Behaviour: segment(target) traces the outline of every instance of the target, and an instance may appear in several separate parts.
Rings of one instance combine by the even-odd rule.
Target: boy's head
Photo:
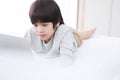
[[[30,9],[29,14],[32,24],[34,24],[38,22],[52,22],[53,24],[53,28],[55,28],[57,24],[57,23],[64,24],[64,22],[60,11],[59,7],[54,0],[37,0],[31,5]]]

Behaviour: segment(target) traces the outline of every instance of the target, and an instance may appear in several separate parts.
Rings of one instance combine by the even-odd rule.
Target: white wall
[[[112,17],[111,30],[111,35],[114,36],[120,37],[120,0],[114,0],[113,2],[113,6]]]
[[[99,34],[109,35],[108,31],[109,33],[109,21],[110,13],[109,15],[110,11],[110,8],[109,10],[110,4],[110,0],[86,0],[85,9],[85,17],[84,21],[85,19],[84,24],[84,28],[86,29],[92,27],[96,27],[97,29],[96,33]]]
[[[32,2],[36,0],[1,0],[0,3],[0,33],[7,34],[15,36],[18,36],[23,37],[23,36],[28,28],[30,28],[32,25],[29,19],[28,12],[29,12],[29,8]],[[77,7],[76,9],[77,5],[75,4],[77,4],[77,0],[56,0],[61,9],[64,19],[66,24],[70,26],[75,28],[76,26],[76,13],[77,15],[76,11]]]
[[[111,36],[120,37],[120,0],[83,0],[84,1],[84,10],[83,14],[84,12],[83,23],[82,22],[83,26],[81,26],[84,30],[89,29],[95,27],[97,28],[96,33],[96,34],[100,35],[104,35]],[[83,1],[81,0],[79,0],[81,1]]]
[[[77,0],[55,0],[58,4],[61,10],[64,21],[66,25],[68,25],[73,28],[76,28],[77,18]]]
[[[0,33],[8,34],[11,35],[16,36],[20,36],[20,37],[24,35],[26,31],[31,25],[31,22],[30,24],[29,19],[28,12],[30,4],[33,0],[1,0],[0,3]]]

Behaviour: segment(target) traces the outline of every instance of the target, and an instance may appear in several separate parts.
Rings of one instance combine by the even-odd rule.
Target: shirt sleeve
[[[70,31],[66,33],[63,38],[60,45],[60,50],[59,57],[52,59],[51,58],[51,62],[52,62],[58,65],[59,66],[69,66],[73,64],[74,60],[75,60],[73,55],[76,50],[77,50],[77,46],[75,40],[74,40],[72,32],[71,33]]]
[[[77,44],[75,40],[71,31],[68,31],[64,36],[60,46],[60,56],[64,56],[64,55],[72,57],[74,53],[77,49]]]

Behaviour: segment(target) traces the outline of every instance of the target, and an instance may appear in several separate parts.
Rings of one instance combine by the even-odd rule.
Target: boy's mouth
[[[40,34],[42,35],[39,35],[39,37],[43,38],[47,35],[44,34]]]

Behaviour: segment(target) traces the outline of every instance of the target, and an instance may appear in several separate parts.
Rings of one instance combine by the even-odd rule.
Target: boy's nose
[[[38,27],[37,30],[37,32],[41,33],[44,32],[44,29],[40,27]]]

